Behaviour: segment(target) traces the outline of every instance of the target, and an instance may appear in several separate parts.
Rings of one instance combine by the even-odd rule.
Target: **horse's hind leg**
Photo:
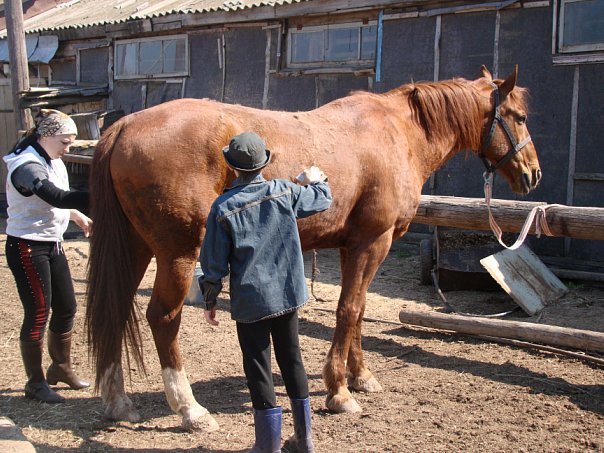
[[[181,321],[182,303],[189,287],[194,268],[195,257],[172,259],[157,257],[157,274],[152,296],[146,314],[154,339],[162,369],[162,374],[166,396],[171,409],[182,416],[182,425],[184,429],[210,432],[219,429],[218,424],[205,408],[196,401],[193,395],[183,364],[178,341],[178,333]]]
[[[336,327],[332,344],[324,367],[323,374],[328,393],[326,402],[329,410],[336,412],[358,412],[362,410],[347,388],[346,366],[350,375],[349,381],[354,384],[362,382],[369,383],[369,387],[362,389],[376,391],[382,388],[364,364],[361,346],[361,324],[366,302],[366,292],[379,266],[388,252],[391,242],[391,231],[388,231],[374,241],[341,251],[342,281],[342,287],[336,315]]]
[[[123,371],[121,364],[121,349],[113,359],[113,363],[105,370],[99,384],[102,401],[106,405],[104,417],[111,420],[124,420],[132,422],[138,422],[141,418],[130,399],[125,393]],[[149,249],[138,236],[133,235],[130,239],[133,251],[132,257],[136,286],[137,288],[144,275],[151,259],[152,254]],[[133,298],[136,288],[133,288],[132,292]]]
[[[131,422],[139,422],[141,418],[138,412],[131,401],[126,394],[124,386],[123,372],[120,359],[118,359],[104,373],[100,383],[102,402],[107,405],[103,416],[110,420],[125,420]]]

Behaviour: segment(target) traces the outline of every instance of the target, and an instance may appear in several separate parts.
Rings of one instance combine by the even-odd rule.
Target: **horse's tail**
[[[144,371],[142,345],[138,319],[139,319],[138,307],[135,302],[135,296],[138,284],[133,267],[133,254],[129,239],[132,234],[132,227],[120,204],[115,191],[110,169],[110,163],[115,144],[126,121],[120,120],[107,130],[97,144],[90,172],[91,216],[94,222],[90,245],[90,256],[88,264],[88,282],[86,316],[86,325],[89,353],[93,359],[96,370],[96,386],[98,390],[105,371],[121,358],[121,348],[124,343],[128,365],[132,354],[137,365]]]

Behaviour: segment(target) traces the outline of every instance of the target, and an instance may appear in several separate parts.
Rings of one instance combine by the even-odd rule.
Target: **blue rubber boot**
[[[282,416],[282,407],[276,407],[274,408],[259,410],[254,410],[255,436],[255,442],[253,448],[247,453],[280,453]]]
[[[290,453],[314,453],[314,447],[312,439],[310,398],[308,397],[304,399],[291,399],[291,404],[294,426],[294,435],[289,438],[285,443],[283,447],[283,452]]]

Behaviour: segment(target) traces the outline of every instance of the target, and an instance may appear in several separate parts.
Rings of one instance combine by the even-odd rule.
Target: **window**
[[[159,38],[149,38],[137,40],[125,40],[116,42],[115,49],[115,79],[164,77],[188,75],[188,45],[186,36],[170,36]]]
[[[604,50],[604,1],[600,0],[560,0],[560,5],[558,19],[558,52],[575,52],[598,51]]]
[[[66,58],[64,59],[52,59],[49,64],[51,69],[51,85],[76,85],[76,58]]]
[[[100,85],[107,84],[109,77],[108,72],[109,56],[108,51],[109,47],[105,46],[100,47],[90,48],[83,48],[78,50],[78,58],[79,76],[78,85]]]
[[[367,24],[360,23],[314,26],[298,28],[290,28],[288,34],[287,66],[292,68],[303,67],[320,67],[347,66],[364,67],[373,66],[375,61],[377,37],[377,25],[374,21]]]

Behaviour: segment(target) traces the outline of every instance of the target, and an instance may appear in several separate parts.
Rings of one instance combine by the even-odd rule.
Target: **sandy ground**
[[[472,451],[491,452],[528,451],[569,452],[604,451],[604,367],[560,355],[497,344],[454,333],[401,325],[397,317],[401,310],[438,310],[441,305],[432,288],[419,285],[418,252],[416,245],[398,243],[388,255],[369,291],[363,342],[366,361],[385,391],[377,394],[354,394],[364,410],[362,414],[331,414],[325,410],[321,370],[332,338],[339,287],[338,257],[335,251],[319,251],[318,264],[321,272],[315,285],[315,294],[326,302],[311,301],[301,312],[301,341],[311,389],[315,444],[318,452],[429,452]],[[184,306],[180,339],[187,372],[196,398],[214,415],[222,429],[206,436],[181,430],[180,417],[172,413],[165,399],[159,365],[147,324],[143,325],[148,376],[133,368],[126,388],[142,416],[142,423],[111,422],[103,419],[103,405],[92,389],[75,391],[59,386],[59,391],[68,401],[62,405],[43,405],[23,398],[25,378],[18,347],[22,309],[4,254],[5,235],[0,236],[1,297],[0,312],[0,416],[11,417],[39,452],[64,451],[124,451],[239,452],[253,445],[253,419],[233,323],[229,317],[227,295],[219,301],[220,327],[205,325],[200,307]],[[509,319],[600,331],[604,333],[604,290],[590,286],[573,284],[568,295],[546,308],[541,317],[529,318],[519,312]],[[75,330],[74,363],[81,376],[93,380],[94,372],[88,360],[83,323],[88,246],[87,239],[66,240],[66,249],[71,265],[79,306]],[[447,293],[447,298],[463,311],[494,313],[513,305],[504,293],[465,291]],[[283,439],[292,432],[292,421],[285,389],[275,366],[278,400],[284,407]],[[155,270],[153,262],[139,290],[139,302],[143,311],[151,293]]]

